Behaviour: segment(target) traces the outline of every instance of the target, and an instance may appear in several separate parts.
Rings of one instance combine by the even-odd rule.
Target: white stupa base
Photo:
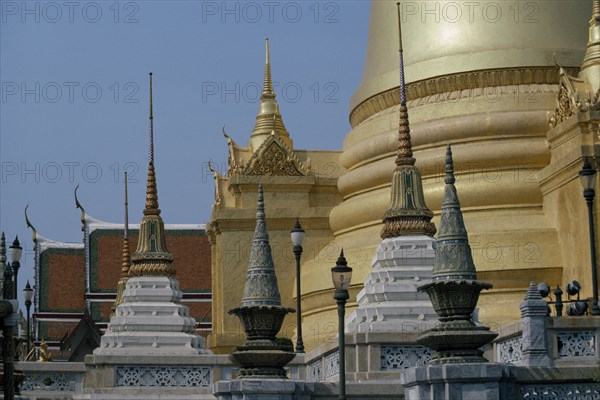
[[[100,347],[95,350],[93,354],[104,355],[190,355],[206,353],[211,353],[204,349],[204,339],[194,333],[196,322],[194,318],[190,317],[188,308],[178,303],[183,296],[177,281],[174,277],[162,276],[137,276],[129,279],[124,290],[122,303],[118,305],[105,333],[102,337]]]
[[[436,324],[438,318],[426,293],[417,292],[417,287],[427,283],[431,282],[432,272],[435,253],[433,248],[435,240],[427,235],[409,235],[385,239],[379,244],[372,262],[373,271],[366,278],[363,289],[357,296],[358,307],[349,315],[346,332],[350,333],[377,332],[416,332],[431,328]]]

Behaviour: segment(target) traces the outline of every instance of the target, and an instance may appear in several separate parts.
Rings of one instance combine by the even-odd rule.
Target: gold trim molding
[[[547,67],[533,67],[515,68],[480,70],[442,76],[406,84],[407,97],[412,100],[449,92],[480,88],[519,85],[542,84],[559,84],[559,70],[553,66]],[[350,123],[353,128],[380,111],[398,105],[400,101],[399,87],[395,87],[365,100],[350,112]],[[580,68],[565,68],[566,72],[576,77]]]

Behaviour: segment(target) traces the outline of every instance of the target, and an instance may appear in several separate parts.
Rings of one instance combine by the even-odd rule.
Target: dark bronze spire
[[[262,184],[259,183],[256,219],[256,224],[249,262],[246,283],[242,300],[242,307],[262,305],[281,306],[281,299],[278,287],[266,223],[265,218],[263,190]]]
[[[433,236],[437,230],[431,220],[433,213],[427,207],[424,199],[421,176],[415,165],[415,160],[413,156],[408,114],[404,70],[400,7],[398,2],[399,44],[400,105],[399,118],[399,134],[396,164],[392,179],[391,205],[384,217],[384,226],[381,237],[385,238],[406,235],[423,234]]]
[[[129,272],[131,264],[131,258],[129,246],[129,233],[128,210],[128,184],[127,171],[124,172],[124,183],[125,187],[124,192],[124,230],[123,237],[122,262],[121,275],[117,287],[117,296],[113,308],[113,312],[117,305],[119,305],[122,301],[122,296],[129,276]]]
[[[136,251],[131,258],[132,264],[129,270],[129,276],[152,275],[175,275],[175,270],[172,264],[173,258],[167,249],[164,228],[164,223],[160,215],[160,211],[158,201],[158,195],[154,163],[154,144],[153,121],[152,86],[152,73],[150,73],[150,96],[149,161],[146,191],[146,203],[139,231],[138,246]]]
[[[451,147],[449,144],[447,147],[445,173],[445,188],[441,212],[438,236],[436,242],[436,248],[433,272],[433,281],[447,279],[463,279],[476,280],[476,272],[466,230],[464,223],[459,201],[456,190]]]

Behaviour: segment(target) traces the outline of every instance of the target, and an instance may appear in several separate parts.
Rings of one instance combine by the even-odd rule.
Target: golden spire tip
[[[267,36],[266,41],[266,64],[270,64],[270,55],[269,44],[269,40]]]

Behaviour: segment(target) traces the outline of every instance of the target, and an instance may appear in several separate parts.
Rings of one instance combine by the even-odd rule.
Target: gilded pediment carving
[[[302,163],[298,160],[293,151],[277,136],[270,136],[257,150],[250,159],[246,165],[243,172],[244,175],[259,175],[282,176],[303,176],[308,173]]]
[[[556,101],[556,107],[553,113],[549,113],[548,122],[552,128],[579,112],[586,112],[590,110],[600,110],[600,89],[595,93],[590,92],[588,84],[584,81],[570,75],[561,67],[560,72],[559,89]]]

